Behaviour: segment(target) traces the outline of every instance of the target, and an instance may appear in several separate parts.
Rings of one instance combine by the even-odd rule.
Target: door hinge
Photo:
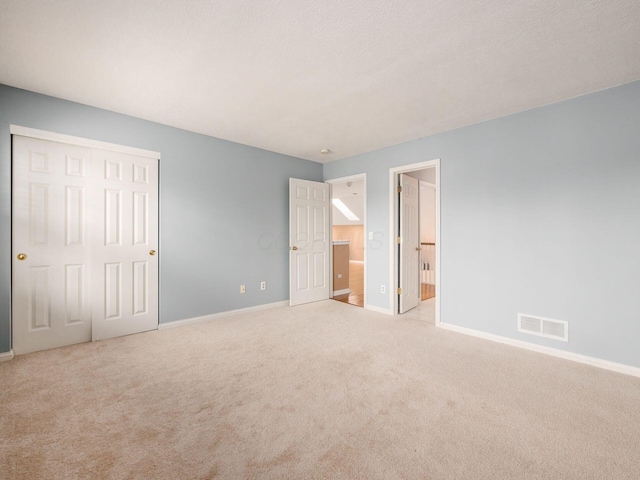
[[[397,238],[397,243],[400,244],[401,244],[401,238],[399,235]]]
[[[397,289],[397,294],[400,295],[402,294],[402,289],[400,288]]]
[[[398,186],[397,188],[397,192],[400,193],[402,193],[402,186]]]

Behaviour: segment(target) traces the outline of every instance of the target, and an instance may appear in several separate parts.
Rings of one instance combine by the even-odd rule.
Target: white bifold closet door
[[[12,327],[13,351],[18,354],[155,329],[158,322],[158,270],[156,250],[158,237],[157,212],[157,160],[109,151],[14,135],[13,139],[12,268]]]

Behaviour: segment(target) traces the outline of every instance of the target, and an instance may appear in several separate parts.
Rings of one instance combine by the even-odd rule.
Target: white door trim
[[[0,354],[0,363],[12,360],[14,357],[14,352],[12,349],[7,352],[1,353]]]
[[[13,135],[18,135],[33,138],[69,144],[79,146],[102,149],[120,153],[135,155],[160,160],[160,153],[148,150],[89,139],[36,129],[15,125],[10,125],[10,133]]]
[[[389,256],[390,260],[389,269],[389,284],[391,287],[389,293],[389,303],[392,315],[398,315],[398,298],[397,294],[398,282],[398,264],[397,260],[398,250],[398,246],[395,240],[395,226],[398,220],[397,215],[398,203],[398,199],[396,186],[398,181],[398,174],[405,173],[432,167],[435,167],[436,179],[435,183],[436,189],[436,264],[438,267],[436,271],[435,325],[440,327],[440,309],[441,299],[440,288],[441,284],[440,280],[441,264],[440,254],[441,250],[440,219],[440,159],[433,160],[389,168],[389,243],[390,247]]]
[[[330,185],[330,198],[332,198],[332,194],[333,184],[343,183],[350,181],[358,180],[362,179],[364,184],[363,189],[363,199],[364,211],[363,228],[364,234],[363,243],[365,247],[364,250],[364,274],[363,278],[364,298],[364,309],[371,309],[367,302],[368,295],[367,290],[367,269],[368,265],[367,261],[368,257],[368,251],[367,244],[368,240],[367,219],[367,188],[366,173],[352,175],[324,181]],[[333,238],[332,234],[333,220],[332,216],[333,206],[331,203],[330,208],[330,246],[330,264],[331,298],[333,298]]]

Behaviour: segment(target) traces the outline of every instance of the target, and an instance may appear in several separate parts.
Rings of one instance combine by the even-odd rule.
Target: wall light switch
[[[240,293],[242,294],[246,293],[246,287],[245,285],[241,285],[240,288]]]
[[[337,277],[339,279],[343,278],[342,277],[342,274],[338,274]]]
[[[368,240],[369,238],[369,240],[373,240],[374,236],[374,232],[369,232]]]

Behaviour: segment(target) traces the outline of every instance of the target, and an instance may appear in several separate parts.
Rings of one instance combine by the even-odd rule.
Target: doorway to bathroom
[[[365,269],[366,261],[365,239],[366,197],[366,178],[364,174],[328,181],[331,185],[332,253],[332,299],[360,307],[365,306],[365,288],[366,280]]]

